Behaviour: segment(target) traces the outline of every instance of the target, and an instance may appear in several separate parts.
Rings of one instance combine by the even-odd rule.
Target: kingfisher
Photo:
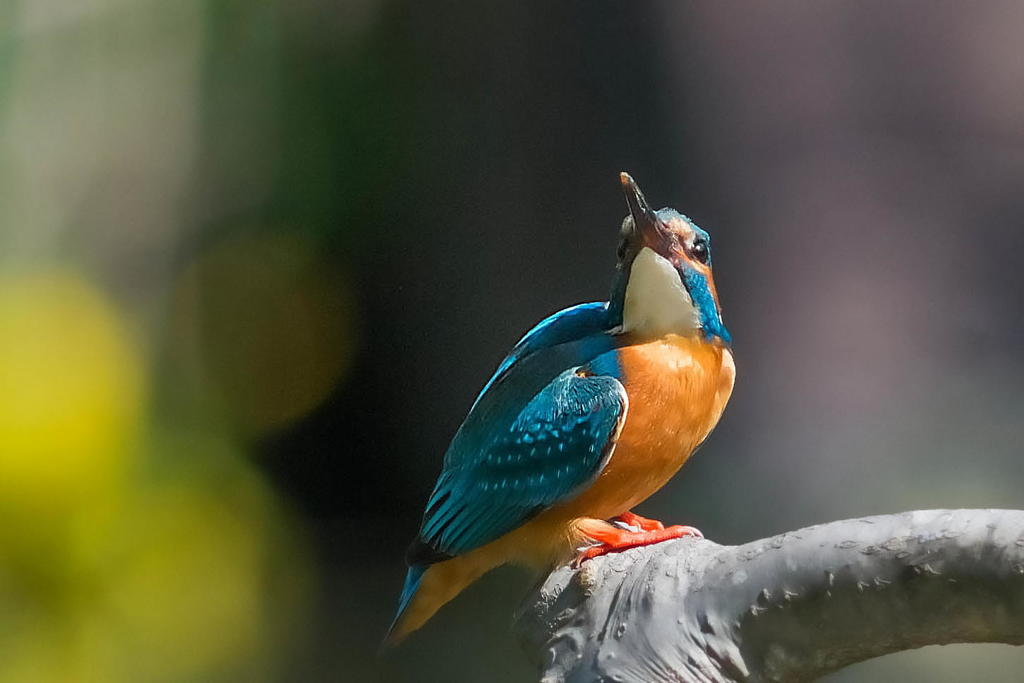
[[[441,472],[426,505],[419,532],[407,552],[408,569],[396,616],[384,644],[395,643],[423,625],[436,611],[484,573],[508,562],[545,571],[574,557],[576,564],[600,555],[701,533],[685,525],[669,525],[634,514],[632,509],[666,484],[715,427],[733,390],[735,374],[730,335],[725,326],[713,277],[709,234],[671,207],[653,211],[630,174],[619,174],[629,211],[621,226],[616,269],[609,301],[578,304],[553,314],[532,328],[502,361],[473,404],[446,451]]]

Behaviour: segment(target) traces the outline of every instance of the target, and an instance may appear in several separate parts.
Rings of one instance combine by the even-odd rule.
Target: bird
[[[725,325],[713,276],[709,234],[671,207],[653,211],[633,178],[623,171],[619,177],[629,211],[621,225],[615,272],[609,301],[577,304],[543,319],[515,345],[480,392],[447,449],[440,474],[425,507],[419,531],[406,554],[408,568],[396,615],[382,644],[385,648],[406,638],[472,582],[492,569],[511,562],[541,571],[571,560],[577,565],[600,555],[680,537],[702,537],[699,531],[687,525],[666,526],[631,510],[667,483],[716,426],[732,393],[735,377],[730,334]]]

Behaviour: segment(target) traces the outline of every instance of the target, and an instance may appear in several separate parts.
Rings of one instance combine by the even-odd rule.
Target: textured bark
[[[576,570],[564,566],[554,571],[525,603],[517,618],[517,630],[541,667],[543,683],[569,682],[808,681],[853,663],[892,652],[934,644],[986,642],[1024,644],[1024,510],[929,510],[840,521],[810,527],[739,546],[722,546],[706,540],[682,539],[596,558]]]

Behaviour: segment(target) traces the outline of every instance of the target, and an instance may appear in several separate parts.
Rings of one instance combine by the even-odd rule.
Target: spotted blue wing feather
[[[599,474],[609,458],[628,405],[624,386],[613,376],[588,374],[571,368],[560,373],[525,405],[508,428],[492,435],[481,443],[475,452],[459,459],[457,466],[447,467],[439,479],[427,506],[417,545],[420,557],[409,558],[414,561],[434,561],[461,554],[492,541],[516,528],[547,507],[571,497]]]

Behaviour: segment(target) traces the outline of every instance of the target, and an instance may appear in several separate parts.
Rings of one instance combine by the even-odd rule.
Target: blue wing
[[[479,394],[477,402],[518,363],[535,352],[584,338],[588,336],[601,333],[607,326],[607,302],[594,302],[581,304],[556,312],[536,325],[524,335],[502,362]]]
[[[429,500],[419,534],[406,555],[410,565],[392,631],[412,601],[429,565],[488,543],[520,525],[545,508],[570,496],[600,473],[609,458],[628,405],[614,348],[622,343],[621,338],[609,334],[608,303],[585,303],[556,313],[535,326],[515,346],[484,387],[446,452],[443,471]]]
[[[601,363],[581,369],[574,367],[560,373],[521,408],[507,429],[496,430],[454,462],[447,462],[427,505],[418,541],[411,550],[410,563],[426,563],[461,554],[487,543],[520,526],[537,513],[555,503],[568,498],[600,473],[611,453],[629,404],[622,384],[613,376],[589,373]]]

